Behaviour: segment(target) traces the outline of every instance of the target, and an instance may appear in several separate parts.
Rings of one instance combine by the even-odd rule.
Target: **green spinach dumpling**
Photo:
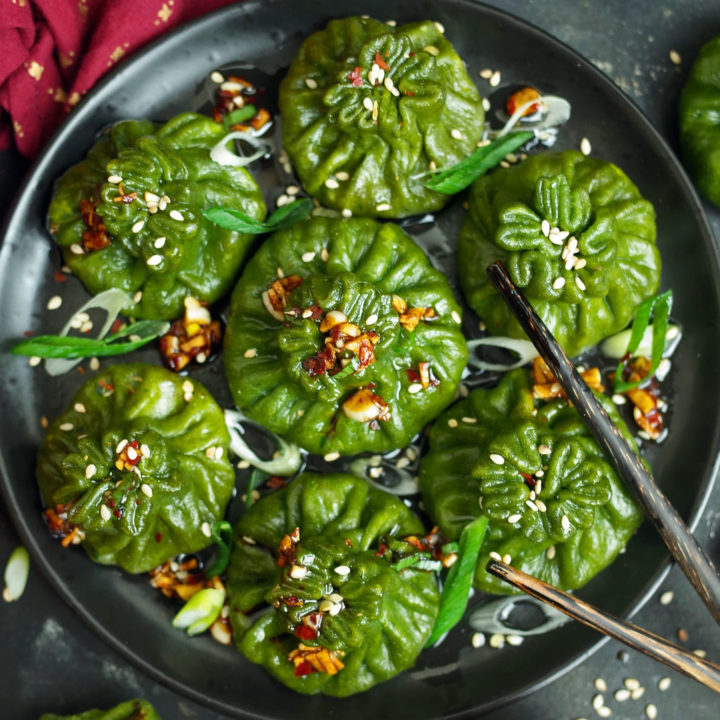
[[[460,311],[445,277],[431,266],[425,254],[399,226],[362,219],[336,220],[317,217],[279,232],[267,240],[248,264],[234,292],[226,334],[224,358],[227,380],[238,408],[249,417],[312,452],[351,454],[363,451],[383,451],[404,446],[453,399],[467,358],[467,347],[460,329]]]
[[[330,21],[325,29],[306,38],[280,87],[279,102],[283,120],[283,143],[306,190],[328,207],[360,215],[396,218],[438,210],[446,204],[450,197],[424,188],[428,171],[453,165],[471,153],[483,134],[484,114],[480,97],[462,61],[436,24],[426,21],[393,27],[374,19],[354,17]]]
[[[692,176],[702,194],[714,204],[720,206],[720,36],[713,39],[703,46],[691,69],[681,95],[679,104],[680,138],[684,159]]]
[[[424,532],[421,523],[400,500],[353,476],[305,474],[283,489],[259,500],[237,525],[227,580],[231,618],[237,645],[247,658],[266,667],[276,678],[298,692],[345,696],[365,690],[412,666],[430,634],[438,611],[439,596],[435,574],[412,568],[396,571],[384,555],[385,542]],[[246,614],[265,601],[274,609],[252,622]]]
[[[128,701],[106,711],[95,709],[68,716],[62,716],[54,714],[43,714],[39,720],[160,720],[160,718],[152,706],[145,700],[138,699]]]
[[[173,319],[182,313],[184,298],[189,295],[208,302],[215,301],[229,288],[251,242],[252,237],[222,228],[203,218],[202,211],[215,205],[233,208],[261,221],[266,213],[260,190],[245,168],[223,166],[210,159],[210,149],[222,139],[227,130],[207,117],[185,112],[161,126],[148,121],[123,121],[111,127],[94,145],[87,158],[67,171],[58,181],[49,211],[50,230],[62,249],[65,261],[93,295],[109,288],[123,289],[133,297],[133,304],[124,310],[130,317]]]
[[[614,165],[571,151],[537,154],[510,168],[497,170],[474,183],[469,200],[469,212],[462,227],[458,246],[459,274],[468,302],[493,334],[526,337],[502,297],[491,288],[485,269],[493,262],[501,259],[515,284],[519,286],[567,353],[572,356],[626,327],[641,302],[657,293],[660,277],[660,257],[655,244],[656,232],[654,209],[622,171]]]
[[[501,557],[510,556],[512,565],[564,590],[579,588],[613,561],[642,521],[642,514],[576,412],[564,399],[538,405],[533,399],[530,376],[524,369],[508,373],[494,390],[477,389],[438,418],[430,433],[430,451],[421,461],[420,488],[428,514],[448,537],[457,539],[463,527],[482,512],[490,519],[488,531],[477,566],[474,584],[477,589],[501,594],[517,592],[484,570],[491,552]],[[626,438],[635,446],[613,403],[601,397],[605,409]]]
[[[141,364],[113,366],[95,376],[79,389],[68,409],[50,425],[38,455],[37,480],[50,517],[62,519],[66,530],[73,529],[94,562],[116,564],[132,574],[147,571],[177,554],[198,551],[211,543],[210,528],[214,521],[222,518],[234,486],[235,475],[227,456],[229,437],[220,408],[202,385],[159,367]]]

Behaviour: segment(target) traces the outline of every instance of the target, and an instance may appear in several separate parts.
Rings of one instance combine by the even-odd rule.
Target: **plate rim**
[[[182,42],[183,38],[197,33],[199,28],[216,24],[223,17],[252,15],[261,6],[289,4],[293,0],[246,0],[210,12],[178,26],[147,44],[109,71],[82,99],[61,123],[26,171],[0,230],[0,275],[10,261],[7,238],[11,233],[22,205],[35,180],[42,175],[46,164],[85,115],[85,108],[109,86],[116,83],[129,66],[143,62],[162,46]],[[661,160],[679,182],[688,201],[709,258],[715,288],[720,296],[720,251],[698,193],[678,155],[636,102],[607,75],[577,50],[545,30],[518,15],[476,0],[442,0],[442,6],[458,5],[520,27],[554,47],[616,96],[647,135],[651,136],[662,153]],[[63,578],[45,558],[18,506],[4,456],[0,455],[0,492],[14,526],[31,555],[34,565],[71,610],[107,645],[133,666],[179,695],[187,697],[205,707],[238,717],[262,720],[265,716],[229,705],[182,683],[154,666],[118,639],[87,611]],[[545,687],[580,665],[609,641],[609,637],[600,637],[590,645],[553,672],[504,696],[477,707],[441,716],[448,720],[474,717],[511,704]],[[715,452],[715,461],[706,468],[706,477],[690,509],[687,524],[692,533],[698,527],[720,473],[720,411],[716,418],[715,432],[708,443]],[[631,618],[644,607],[667,575],[673,564],[668,553],[663,564],[648,581],[624,617]],[[339,13],[332,18],[356,16],[361,9],[352,14]]]

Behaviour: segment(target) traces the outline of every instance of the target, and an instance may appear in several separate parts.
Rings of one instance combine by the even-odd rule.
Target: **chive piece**
[[[429,559],[430,557],[429,553],[416,553],[402,558],[395,563],[391,564],[391,567],[398,572],[407,568],[417,565],[419,561],[423,558]]]
[[[261,234],[270,233],[288,227],[296,222],[306,219],[311,213],[313,206],[312,201],[308,198],[302,198],[279,208],[270,215],[265,222],[258,221],[235,209],[219,207],[214,207],[203,211],[203,216],[210,221],[223,228],[246,234]]]
[[[359,366],[359,359],[355,355],[351,361],[343,368],[335,374],[330,376],[334,380],[338,380],[352,374],[356,371]]]
[[[254,468],[250,476],[246,493],[245,507],[247,512],[252,506],[252,494],[253,490],[265,481],[269,476],[269,474],[257,468]]]
[[[254,105],[250,104],[234,110],[223,117],[223,124],[227,127],[249,120],[258,112]]]
[[[633,382],[624,381],[622,377],[627,361],[622,358],[617,366],[614,385],[615,393],[623,392],[637,387],[655,373],[663,357],[669,315],[672,307],[673,295],[671,289],[664,293],[647,300],[640,305],[633,321],[631,333],[625,357],[630,356],[636,351],[650,322],[650,315],[653,314],[652,329],[652,347],[651,366],[647,377]]]
[[[488,523],[487,516],[482,515],[464,528],[459,539],[458,559],[450,568],[441,594],[439,611],[430,637],[426,643],[426,647],[431,646],[461,620],[465,611],[479,554],[485,535]]]
[[[131,324],[117,332],[102,339],[96,339],[84,337],[59,335],[39,335],[20,342],[11,349],[12,354],[50,358],[76,359],[80,358],[118,355],[130,352],[145,345],[168,331],[171,325],[165,321],[142,320]],[[140,339],[121,342],[115,342],[131,335],[138,335]]]
[[[172,622],[173,627],[185,630],[189,636],[197,635],[208,629],[220,615],[225,599],[225,590],[212,588],[206,588],[197,592],[190,598],[176,615]]]
[[[450,542],[443,545],[441,549],[443,555],[447,555],[458,552],[459,546],[457,542]]]
[[[425,184],[426,188],[446,194],[456,194],[470,185],[477,179],[501,162],[509,153],[514,151],[534,137],[534,133],[530,131],[519,131],[510,133],[494,140],[488,144],[475,150],[472,154],[451,167],[436,173]]]
[[[206,578],[209,579],[221,574],[225,571],[229,563],[231,549],[232,535],[232,527],[228,521],[216,521],[213,525],[211,531],[211,537],[217,546],[217,554],[210,566],[206,568],[205,573]]]

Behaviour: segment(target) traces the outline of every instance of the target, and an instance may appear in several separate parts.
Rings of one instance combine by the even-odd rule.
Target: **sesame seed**
[[[584,258],[580,258],[576,260],[575,265],[575,270],[577,271],[583,268],[587,265],[587,260]]]
[[[101,517],[105,522],[109,521],[111,517],[111,513],[109,508],[104,504],[100,504],[100,513]]]
[[[216,84],[220,84],[224,82],[224,78],[222,74],[221,73],[217,71],[213,71],[210,75],[210,79]]]
[[[670,687],[671,683],[671,678],[669,677],[662,677],[658,683],[658,688],[659,690],[664,692],[665,691]]]
[[[525,504],[532,510],[535,512],[539,511],[537,506],[533,500],[527,500]]]
[[[251,466],[249,462],[245,460],[242,460],[237,463],[236,467],[239,469],[247,469]]]
[[[619,702],[623,702],[629,699],[631,695],[629,690],[624,688],[617,690],[614,694],[615,700]]]
[[[366,318],[365,323],[366,326],[370,326],[374,325],[377,321],[378,319],[378,315],[373,313],[374,314],[372,314]]]
[[[74,427],[73,423],[71,423],[67,422],[60,425],[59,428],[62,431],[67,431],[67,432],[71,431],[75,428]]]
[[[651,720],[655,720],[657,717],[657,707],[651,703],[646,706],[645,711],[646,716]]]
[[[674,595],[673,591],[666,591],[660,596],[659,600],[660,604],[664,605],[668,605],[673,599]]]
[[[517,647],[523,643],[523,637],[519,635],[514,634],[506,635],[506,641],[509,645]]]
[[[499,465],[503,465],[505,462],[505,458],[501,455],[497,453],[491,453],[489,457],[491,461],[495,464]]]
[[[118,184],[122,181],[122,177],[114,174],[107,177],[107,182],[113,184]]]
[[[646,689],[642,686],[641,686],[631,692],[631,698],[634,700],[640,699],[644,694]]]
[[[575,282],[578,288],[582,291],[583,291],[587,288],[586,287],[584,283],[579,276],[575,276]]]
[[[419,392],[423,389],[423,387],[421,383],[411,383],[408,388],[408,392],[411,394],[415,394]]]
[[[396,466],[398,469],[402,469],[409,466],[410,465],[410,461],[407,457],[402,457],[397,461]]]
[[[132,225],[131,229],[133,233],[139,233],[142,229],[144,227],[145,221],[141,220],[136,222],[136,223]]]
[[[553,289],[559,290],[560,289],[564,287],[565,283],[566,282],[564,277],[560,277],[556,278],[552,285]]]
[[[312,261],[315,257],[316,253],[311,251],[302,254],[301,258],[303,262],[308,262]]]
[[[605,718],[609,717],[613,714],[610,708],[606,706],[601,706],[603,707],[599,707],[596,711],[599,716]]]
[[[368,472],[371,478],[376,479],[380,477],[383,473],[383,469],[380,467],[372,467]]]
[[[502,562],[506,564],[510,564],[512,561],[512,557],[508,554],[506,554],[502,556]]]
[[[276,207],[282,207],[290,203],[292,199],[291,198],[291,197],[285,194],[281,194],[276,200]]]
[[[556,549],[554,545],[548,548],[546,555],[547,559],[551,560],[555,557],[556,553]]]
[[[705,650],[701,649],[697,649],[692,651],[695,655],[701,658],[705,658],[707,654]]]
[[[386,23],[389,26],[394,27],[397,25],[397,21],[395,20],[387,20]]]
[[[624,684],[627,689],[632,691],[636,690],[640,687],[640,683],[637,679],[633,678],[627,678],[624,680]]]
[[[295,195],[299,193],[300,189],[297,185],[288,185],[285,190],[286,194],[291,196]]]
[[[599,677],[594,680],[594,685],[596,689],[600,692],[606,692],[607,690],[607,685],[603,678]]]
[[[78,402],[73,405],[73,408],[77,413],[82,414],[86,413],[86,408],[84,404],[79,402]]]
[[[341,213],[343,217],[348,218],[352,217],[352,212],[349,208],[344,208]]]
[[[482,106],[484,111],[487,112],[491,109],[491,105],[490,101],[486,98],[482,98]]]
[[[585,137],[583,137],[580,143],[580,150],[582,154],[587,156],[591,154],[592,148],[590,141]]]
[[[176,210],[172,210],[171,212],[170,210],[169,216],[173,219],[179,221],[184,221],[184,217],[183,216],[180,212]]]
[[[350,178],[350,176],[348,172],[344,171],[340,171],[335,174],[335,175],[338,180],[342,182],[347,182]]]
[[[182,385],[182,390],[184,394],[193,393],[194,389],[193,383],[189,380],[185,380]]]
[[[538,450],[539,454],[544,455],[548,455],[552,452],[549,446],[545,445],[546,444],[542,444],[538,446]]]
[[[338,452],[332,452],[324,455],[324,460],[327,462],[333,462],[336,460],[340,457],[340,453]]]
[[[309,78],[305,78],[305,82],[306,86],[310,89],[317,89],[318,85],[317,81],[312,78],[307,77]]]
[[[331,189],[335,189],[339,188],[339,184],[337,180],[334,178],[327,178],[324,183],[327,188]]]
[[[374,99],[373,104],[372,117],[373,121],[376,121],[378,117],[379,109],[378,101]]]
[[[501,73],[498,71],[494,71],[489,79],[489,83],[491,87],[496,87],[500,85],[501,79]]]
[[[592,704],[593,708],[597,711],[597,710],[605,705],[604,697],[602,694],[598,694],[593,697]]]
[[[496,634],[491,635],[489,642],[490,646],[497,649],[501,648],[505,643],[505,639],[503,635],[499,633],[494,633]]]
[[[542,512],[546,512],[547,508],[545,504],[542,500],[536,498],[535,502],[538,511]]]
[[[161,264],[163,259],[161,255],[155,254],[148,258],[146,262],[147,265],[153,267]]]
[[[70,251],[74,254],[78,255],[82,255],[84,254],[84,250],[82,246],[78,243],[74,243],[70,245]]]
[[[28,365],[31,367],[36,367],[42,362],[42,358],[38,356],[30,356],[28,360]]]
[[[293,564],[290,571],[290,576],[294,579],[303,580],[307,573],[307,568],[297,565]]]
[[[350,574],[350,569],[348,566],[344,565],[340,565],[334,568],[334,572],[344,577]]]
[[[166,239],[165,237],[159,237],[157,238],[156,238],[153,244],[156,249],[160,249],[161,248],[165,245]]]
[[[59,308],[62,304],[62,298],[57,295],[50,298],[46,306],[48,310],[54,310]]]
[[[249,359],[253,358],[257,356],[257,349],[255,348],[249,348],[243,353],[243,357]]]
[[[452,418],[451,417],[448,421],[448,426],[452,428],[457,428],[459,423],[456,419]]]
[[[626,404],[626,397],[620,394],[614,394],[612,397],[612,401],[617,405],[622,405]]]
[[[137,304],[141,301],[143,295],[142,291],[138,291],[134,294],[133,298],[133,302]]]
[[[451,317],[453,321],[457,324],[461,324],[462,323],[462,319],[459,313],[455,310],[453,310],[451,314]]]
[[[676,65],[680,65],[682,61],[681,55],[675,50],[674,49],[669,51],[669,57],[672,63]]]
[[[471,640],[471,644],[473,648],[479,648],[485,646],[485,637],[483,633],[477,632],[472,635]]]
[[[445,29],[443,25],[440,23],[436,21],[432,22],[436,28],[441,34],[445,34]]]
[[[423,48],[424,51],[434,56],[438,56],[440,51],[437,47],[432,45],[428,45]]]
[[[550,233],[550,226],[549,222],[545,219],[543,219],[541,223],[541,231],[544,236],[548,237]]]
[[[221,447],[216,447],[215,449],[214,456],[215,460],[219,460],[223,457],[224,453],[224,449]]]
[[[510,166],[510,162],[509,164],[506,160],[502,160],[499,164],[501,168],[509,168]]]
[[[512,524],[518,522],[522,517],[521,513],[517,513],[512,515],[507,518],[507,522]]]
[[[499,562],[503,560],[499,553],[495,552],[496,551],[492,551],[488,554],[490,558]]]
[[[460,130],[453,128],[450,133],[453,138],[457,140],[462,140],[463,136]]]
[[[479,74],[482,78],[487,80],[492,76],[493,72],[491,69],[484,69],[480,71],[479,70]]]
[[[85,471],[85,475],[86,479],[88,479],[92,478],[95,474],[97,470],[96,466],[93,464],[88,464],[86,467]]]
[[[477,418],[475,417],[464,416],[461,421],[467,424],[476,424],[477,422]]]
[[[569,531],[571,526],[570,521],[567,515],[563,514],[561,518],[561,524],[562,528],[565,532]]]
[[[136,460],[138,456],[137,452],[132,446],[128,446],[126,449],[128,459],[132,461]]]
[[[390,211],[391,207],[390,203],[384,202],[380,203],[376,206],[376,210],[379,212]]]
[[[153,492],[151,488],[148,484],[144,483],[143,483],[140,488],[142,493],[149,498],[153,496]]]
[[[144,443],[140,446],[141,455],[146,458],[150,457],[150,450],[148,445]]]
[[[373,110],[373,102],[371,98],[366,96],[363,100],[363,106],[364,106],[366,110],[371,111]]]
[[[209,538],[212,534],[210,526],[208,522],[203,522],[200,529],[203,534],[204,535]]]

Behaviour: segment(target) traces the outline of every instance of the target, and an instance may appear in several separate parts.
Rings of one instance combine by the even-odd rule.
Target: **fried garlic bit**
[[[307,646],[302,643],[300,643],[297,649],[290,652],[288,658],[295,666],[295,676],[301,676],[316,672],[323,672],[333,676],[345,667],[339,656],[343,654],[320,646],[316,647]]]
[[[536,399],[547,400],[558,398],[567,398],[566,394],[545,361],[539,356],[533,360],[532,371],[532,375],[534,384],[533,389],[533,395]],[[603,392],[602,377],[599,368],[595,367],[583,371],[579,374],[590,388],[597,392]]]

